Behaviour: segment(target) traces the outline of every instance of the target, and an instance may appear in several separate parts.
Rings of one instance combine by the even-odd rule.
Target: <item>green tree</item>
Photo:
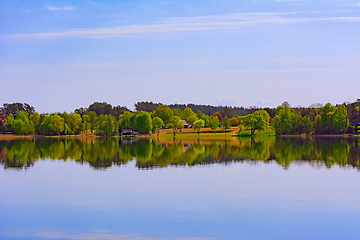
[[[205,127],[209,127],[210,125],[210,121],[209,116],[208,116],[199,110],[196,114],[197,118],[200,119],[204,120],[205,124]]]
[[[337,106],[333,116],[334,127],[335,133],[339,134],[340,133],[344,133],[349,125],[349,121],[347,113],[347,110],[344,104]]]
[[[198,120],[197,116],[196,115],[193,115],[189,116],[186,120],[186,122],[190,124],[191,125],[193,125],[194,122]]]
[[[321,134],[322,132],[322,128],[321,124],[322,120],[321,122],[322,118],[321,115],[316,115],[314,122],[314,130],[315,134]]]
[[[210,118],[210,125],[211,129],[215,131],[215,132],[219,129],[220,123],[220,122],[217,116],[212,115]]]
[[[193,124],[192,129],[193,127],[194,131],[198,133],[198,136],[201,130],[205,125],[205,121],[201,119],[198,120],[196,120]]]
[[[188,107],[186,107],[182,112],[180,117],[182,118],[180,119],[186,120],[188,123],[187,119],[191,116],[195,116],[196,118],[196,116],[192,109]]]
[[[154,134],[156,131],[157,135],[159,135],[160,130],[164,125],[164,123],[162,119],[158,117],[154,117],[152,120],[152,125]]]
[[[229,120],[228,116],[225,116],[222,121],[222,125],[225,130],[226,133],[226,130],[230,128],[231,126],[230,120]]]
[[[238,126],[240,121],[239,122],[239,118],[236,116],[232,116],[234,117],[230,118],[230,122],[231,126]]]
[[[82,117],[83,121],[83,126],[82,128],[85,133],[87,133],[88,130],[90,130],[90,119],[88,115],[84,114]]]
[[[304,116],[302,120],[303,124],[303,132],[306,134],[310,134],[313,130],[313,126],[309,116]]]
[[[149,113],[144,111],[139,111],[141,112],[137,113],[135,121],[137,131],[142,134],[144,134],[149,133],[152,129],[152,121],[151,117]]]
[[[14,118],[13,114],[10,113],[6,118],[6,124],[5,126],[6,130],[10,131],[14,131]]]
[[[256,111],[252,114],[247,115],[243,117],[242,118],[243,125],[248,128],[249,128],[252,136],[257,129],[259,132],[263,131],[267,129],[269,125],[269,114],[264,110],[259,110],[257,111]]]
[[[128,111],[125,111],[124,113],[119,116],[119,125],[124,129],[132,129],[132,118],[134,115],[134,114]]]
[[[177,130],[181,129],[185,126],[183,126],[183,122],[181,120],[179,116],[173,116],[171,120],[167,125],[167,127],[173,129],[173,135],[175,136],[177,132]]]
[[[276,110],[277,114],[276,115],[272,120],[272,125],[274,128],[277,135],[284,134],[290,134],[292,130],[293,124],[293,113],[289,107],[288,106],[284,107],[283,106],[279,106]]]
[[[39,132],[39,128],[41,123],[41,119],[39,113],[35,112],[29,116],[29,120],[33,123],[36,134],[37,133]]]
[[[168,124],[171,120],[174,114],[172,110],[166,105],[161,105],[155,110],[156,116],[157,116],[161,118],[165,124]]]
[[[81,116],[77,113],[70,113],[67,118],[67,124],[70,130],[70,133],[73,134],[79,134],[81,131],[82,120]]]
[[[93,129],[94,131],[98,118],[97,120],[98,116],[95,111],[90,111],[86,114],[89,118],[89,121],[91,133],[93,133]]]
[[[63,117],[62,117],[57,114],[51,114],[50,117],[49,126],[48,126],[51,133],[54,134],[58,135],[62,132],[64,131],[64,127],[66,127],[65,125],[65,121]]]
[[[326,103],[322,110],[321,127],[321,132],[322,134],[326,134],[333,133],[334,131],[334,127],[333,116],[336,108],[332,105],[330,103]]]
[[[100,135],[111,136],[115,136],[118,132],[118,123],[113,115],[109,114],[103,115],[102,113],[99,117],[98,115],[98,120],[95,129],[97,134]]]
[[[14,122],[14,133],[17,134],[24,134],[25,130],[25,125],[23,121],[21,120],[23,119],[15,119]]]

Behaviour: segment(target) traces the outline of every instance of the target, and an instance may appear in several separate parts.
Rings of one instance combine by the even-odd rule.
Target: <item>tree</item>
[[[29,114],[31,114],[35,112],[35,108],[26,103],[22,104],[23,103],[13,103],[9,104],[4,102],[3,107],[0,108],[0,116],[2,116],[4,117],[10,114],[11,114],[16,117],[19,111],[23,111]]]
[[[172,110],[166,105],[160,105],[155,111],[156,116],[160,117],[166,125],[167,124],[168,124],[172,118],[174,114]]]
[[[97,134],[102,135],[109,136],[113,136],[117,134],[118,132],[118,123],[115,118],[115,117],[110,114],[107,114],[105,115],[102,114],[98,116],[96,125],[95,129]]]
[[[337,106],[333,116],[334,126],[335,133],[339,134],[340,133],[344,133],[349,125],[349,120],[347,114],[347,110],[344,104]]]
[[[132,129],[132,120],[131,122],[133,115],[134,117],[134,114],[128,111],[125,111],[124,113],[119,116],[119,125],[124,129]]]
[[[264,110],[259,110],[251,114],[247,115],[241,118],[244,126],[250,128],[251,134],[252,136],[256,130],[260,131],[260,132],[265,130],[268,128],[269,124],[269,114]]]
[[[219,112],[223,118],[224,117],[227,116],[229,119],[233,117],[234,113],[233,109],[231,107],[225,106],[226,107],[222,107],[219,111]]]
[[[35,112],[29,116],[29,120],[33,123],[36,134],[37,133],[39,132],[39,128],[41,123],[41,119],[39,113]]]
[[[190,125],[194,125],[192,124],[199,119],[197,117],[195,114],[190,116],[186,119],[186,122],[190,124]]]
[[[88,111],[92,111],[96,112],[97,115],[101,115],[101,114],[105,115],[107,114],[111,114],[112,110],[112,106],[109,104],[105,102],[95,102],[89,106]]]
[[[96,112],[92,111],[89,111],[87,114],[88,118],[89,116],[89,121],[91,133],[93,133],[93,131],[95,128],[98,116],[97,116]]]
[[[160,130],[162,127],[163,125],[164,127],[164,123],[162,119],[158,117],[154,117],[152,121],[153,132],[154,132],[158,133],[156,134],[159,135]]]
[[[216,116],[218,118],[219,122],[222,122],[223,117],[222,116],[219,112],[215,112],[211,115],[214,116]]]
[[[293,124],[293,113],[289,107],[288,106],[284,107],[281,106],[277,107],[277,112],[276,116],[272,119],[272,125],[274,128],[277,135],[284,134],[290,134],[292,130]]]
[[[217,116],[211,116],[210,119],[210,125],[211,129],[215,131],[216,132],[220,125],[220,124],[219,120]]]
[[[144,134],[149,133],[152,129],[152,121],[151,117],[149,113],[144,111],[139,111],[141,112],[137,113],[135,121],[137,131],[142,134]]]
[[[159,103],[155,103],[146,101],[147,102],[142,101],[144,102],[139,102],[135,104],[134,104],[136,112],[144,111],[149,112],[151,112],[155,110],[161,105],[163,104]]]
[[[14,118],[13,113],[12,115],[11,113],[7,116],[6,121],[5,129],[9,131],[14,131]]]
[[[334,127],[333,116],[336,108],[332,105],[330,103],[326,103],[322,110],[321,127],[321,133],[324,134],[332,133],[334,131]]]
[[[198,120],[196,120],[193,124],[192,129],[193,127],[194,131],[198,133],[198,136],[201,130],[205,125],[205,124],[204,120],[200,119]]]
[[[167,125],[167,127],[173,129],[173,135],[175,136],[177,132],[177,130],[181,129],[185,126],[183,126],[183,122],[181,120],[179,116],[173,116],[171,120]]]
[[[188,123],[187,119],[191,116],[195,116],[196,118],[196,116],[192,109],[188,107],[186,107],[182,112],[180,117],[182,118],[180,119],[186,120]]]
[[[231,124],[229,118],[226,116],[225,116],[222,121],[222,125],[224,128],[226,133],[226,130],[230,128],[231,126]]]
[[[59,134],[63,131],[66,126],[65,127],[65,122],[64,118],[63,118],[57,114],[52,114],[50,117],[50,128],[55,134]]]
[[[197,119],[201,119],[204,120],[205,124],[205,127],[209,127],[210,125],[210,123],[209,116],[208,116],[201,111],[199,110],[196,114],[196,116],[199,118]]]
[[[239,118],[235,116],[231,118],[230,117],[230,122],[231,126],[238,126],[240,121],[239,122]]]
[[[70,113],[67,119],[67,124],[70,130],[70,133],[73,134],[79,134],[81,130],[82,120],[81,116],[79,114],[75,113]]]
[[[24,134],[25,130],[25,125],[23,121],[21,120],[23,119],[15,119],[14,122],[14,133],[17,134]]]
[[[83,130],[86,134],[89,129],[90,123],[89,125],[90,120],[89,116],[85,114],[85,115],[82,116],[83,122]]]
[[[303,132],[306,134],[310,134],[313,130],[312,122],[311,121],[309,116],[304,116],[302,121],[303,123]]]

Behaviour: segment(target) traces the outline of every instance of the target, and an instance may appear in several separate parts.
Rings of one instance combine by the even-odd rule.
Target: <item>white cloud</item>
[[[215,105],[228,106],[241,106],[242,102],[242,99],[240,97],[236,96],[220,96],[222,97],[218,97],[215,103]]]
[[[47,10],[52,10],[50,11],[57,10],[72,10],[75,8],[71,6],[65,7],[58,7],[50,6],[46,6]]]
[[[71,37],[84,37],[101,38],[119,36],[126,36],[136,34],[159,33],[184,32],[214,30],[231,30],[238,29],[243,27],[270,24],[292,24],[319,21],[360,21],[360,17],[340,17],[318,18],[307,18],[285,17],[286,16],[297,14],[294,12],[281,12],[277,13],[242,13],[223,15],[216,15],[195,17],[177,18],[169,18],[155,24],[141,25],[133,25],[117,27],[85,29],[73,29],[61,31],[38,33],[1,35],[4,38],[48,38]],[[48,6],[48,10],[69,10],[74,8],[72,7],[60,8]]]
[[[255,106],[260,107],[266,107],[270,105],[271,102],[272,104],[272,100],[269,99],[259,98],[255,105]]]

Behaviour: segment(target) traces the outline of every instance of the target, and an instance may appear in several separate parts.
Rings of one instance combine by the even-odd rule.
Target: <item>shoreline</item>
[[[11,134],[11,135],[0,134],[0,140],[33,140],[50,138],[65,139],[72,139],[89,140],[101,138],[108,138],[104,136],[90,135],[70,135],[62,136],[64,135],[50,136],[38,135],[34,134],[30,135],[15,135]],[[189,138],[194,139],[199,139],[197,138],[209,140],[213,139],[215,140],[219,140],[225,136],[231,138],[252,138],[248,136],[239,137],[235,135],[220,133],[214,136],[205,134],[196,135],[192,133],[189,134],[184,133],[176,135],[175,139],[184,140]],[[360,135],[352,135],[335,134],[331,135],[271,135],[271,137],[290,138],[330,138],[328,137],[337,138],[359,138]],[[112,136],[109,138],[128,138],[149,139],[160,138],[168,140],[173,138],[173,136],[169,134],[161,134],[158,136],[154,134],[150,135],[149,133],[144,135],[130,136]],[[254,135],[253,137],[265,137],[260,135]]]

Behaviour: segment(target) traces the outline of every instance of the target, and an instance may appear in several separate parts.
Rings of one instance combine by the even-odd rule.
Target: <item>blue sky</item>
[[[1,86],[0,103],[11,102],[26,102],[34,106],[38,112],[72,111],[81,106],[86,107],[95,101],[105,101],[115,105],[125,105],[130,108],[138,101],[150,101],[166,103],[192,103],[218,105],[276,107],[286,100],[293,106],[330,102],[334,104],[359,99],[360,79],[360,1],[308,1],[304,0],[252,1],[165,1],[35,1],[0,1],[0,82]]]

